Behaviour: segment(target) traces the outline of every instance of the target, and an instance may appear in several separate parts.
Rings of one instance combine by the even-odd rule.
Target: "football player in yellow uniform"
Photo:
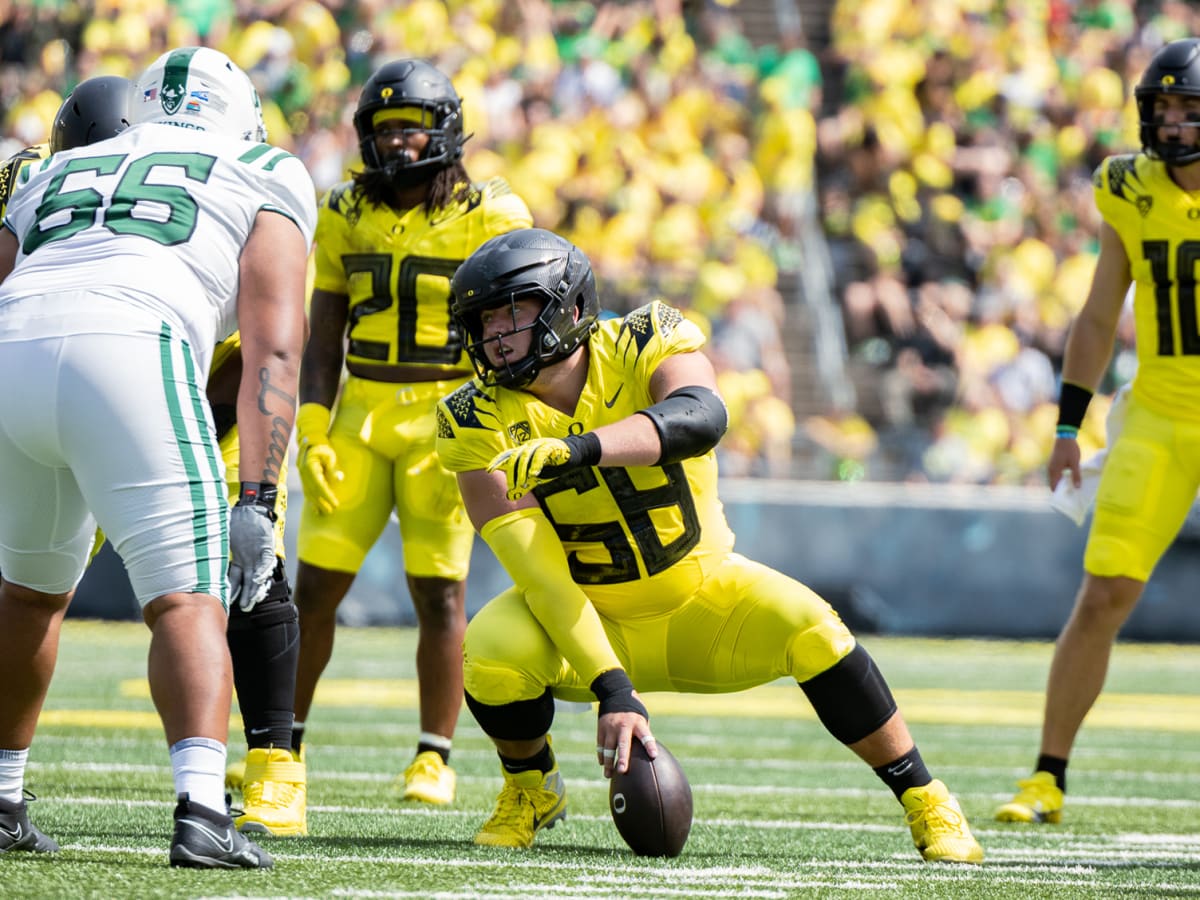
[[[449,279],[465,258],[489,237],[533,224],[528,207],[500,178],[473,185],[461,162],[464,140],[461,103],[448,77],[421,59],[385,63],[365,84],[354,115],[364,166],[353,181],[334,187],[321,202],[316,239],[316,271],[311,306],[311,336],[303,358],[298,419],[298,464],[305,494],[299,531],[296,602],[300,610],[300,646],[293,748],[299,751],[317,682],[331,655],[338,608],[363,561],[395,510],[403,543],[404,566],[420,632],[417,653],[421,729],[415,758],[402,775],[404,799],[449,804],[455,796],[455,773],[447,762],[462,700],[461,638],[465,627],[465,584],[473,538],[452,474],[441,465],[435,452],[434,411],[436,402],[471,374],[449,308]]]
[[[1105,158],[1093,176],[1094,197],[1101,216],[1100,252],[1088,297],[1070,331],[1063,364],[1059,421],[1047,472],[1051,490],[1066,476],[1081,485],[1080,448],[1076,438],[1091,398],[1110,362],[1119,317],[1132,282],[1138,366],[1123,427],[1110,448],[1101,473],[1083,564],[1084,572],[1071,615],[1057,640],[1048,679],[1040,752],[1031,777],[1019,782],[1017,794],[995,812],[999,821],[1061,822],[1068,759],[1082,722],[1102,689],[1114,640],[1138,601],[1154,568],[1181,528],[1200,488],[1200,325],[1198,321],[1196,263],[1200,253],[1200,39],[1171,41],[1155,53],[1135,90],[1142,153]]]
[[[566,792],[549,740],[555,700],[599,701],[596,754],[606,777],[627,769],[632,741],[640,740],[652,758],[657,750],[638,691],[733,692],[786,676],[796,678],[827,729],[873,768],[903,805],[917,847],[926,860],[979,863],[983,855],[954,796],[928,773],[882,674],[830,606],[807,586],[738,554],[718,497],[715,448],[728,422],[699,329],[677,310],[657,300],[621,318],[601,322],[593,273],[585,254],[550,231],[531,229],[491,239],[464,263],[452,281],[453,306],[478,376],[438,404],[438,453],[456,473],[469,517],[516,585],[490,601],[473,618],[464,637],[464,675],[467,705],[498,749],[504,782],[492,815],[475,837],[476,844],[524,849],[566,812]]]

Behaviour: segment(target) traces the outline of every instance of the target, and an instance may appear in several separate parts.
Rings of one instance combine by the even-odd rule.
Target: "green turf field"
[[[68,621],[56,677],[33,749],[28,784],[41,797],[32,807],[35,821],[64,846],[56,857],[0,856],[0,896],[81,898],[200,897],[680,898],[887,897],[955,898],[1168,897],[1200,895],[1200,653],[1192,646],[1121,645],[1117,650],[1106,695],[1085,729],[1073,761],[1067,819],[1060,827],[1000,826],[988,817],[1034,760],[1049,644],[865,638],[905,710],[930,768],[958,794],[988,855],[982,867],[931,866],[918,860],[897,803],[871,772],[818,726],[800,690],[783,682],[743,694],[720,697],[649,695],[655,733],[679,758],[694,785],[695,823],[682,857],[667,861],[637,859],[624,847],[607,813],[607,786],[595,762],[593,714],[560,712],[554,734],[571,801],[567,821],[542,835],[529,853],[474,848],[470,838],[490,810],[500,779],[490,746],[464,710],[452,760],[459,773],[459,801],[443,812],[402,806],[391,792],[391,780],[409,762],[416,734],[413,631],[342,629],[309,726],[309,838],[265,840],[277,861],[272,872],[195,872],[167,867],[173,789],[164,742],[144,681],[148,632],[140,625]],[[243,753],[240,724],[234,721],[232,753]]]

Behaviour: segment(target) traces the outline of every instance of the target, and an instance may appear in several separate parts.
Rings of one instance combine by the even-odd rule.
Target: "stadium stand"
[[[1082,301],[1093,262],[1097,222],[1089,196],[1091,168],[1107,153],[1134,146],[1130,84],[1154,48],[1175,36],[1200,33],[1200,10],[1180,0],[1129,3],[1106,0],[635,0],[593,3],[576,0],[196,0],[16,0],[0,7],[0,151],[7,155],[44,138],[61,98],[78,81],[95,74],[127,74],[172,44],[203,42],[224,50],[252,74],[262,95],[272,140],[301,156],[323,191],[358,163],[351,114],[361,81],[383,60],[424,55],[451,74],[465,104],[469,169],[478,179],[502,172],[532,206],[536,224],[565,233],[593,258],[608,307],[619,314],[658,294],[682,307],[712,333],[735,423],[721,450],[728,473],[814,478],[1021,484],[1041,483],[1065,327]],[[1105,388],[1111,391],[1131,377],[1129,347],[1120,347]],[[1102,441],[1102,401],[1088,418],[1086,451]]]

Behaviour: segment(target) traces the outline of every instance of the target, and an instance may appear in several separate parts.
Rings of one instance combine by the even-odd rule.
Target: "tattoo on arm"
[[[260,391],[258,397],[258,406],[261,413],[272,418],[271,429],[266,461],[262,473],[261,482],[278,483],[280,473],[290,435],[290,429],[286,419],[273,413],[267,404],[268,399],[274,397],[282,400],[294,414],[295,398],[285,391],[270,383],[270,373],[266,367],[259,369]]]

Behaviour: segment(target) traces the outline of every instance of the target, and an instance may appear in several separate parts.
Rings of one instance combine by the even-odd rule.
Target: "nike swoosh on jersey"
[[[614,394],[611,399],[604,401],[606,407],[611,409],[616,402],[623,388],[624,384],[618,386],[617,390]]]

